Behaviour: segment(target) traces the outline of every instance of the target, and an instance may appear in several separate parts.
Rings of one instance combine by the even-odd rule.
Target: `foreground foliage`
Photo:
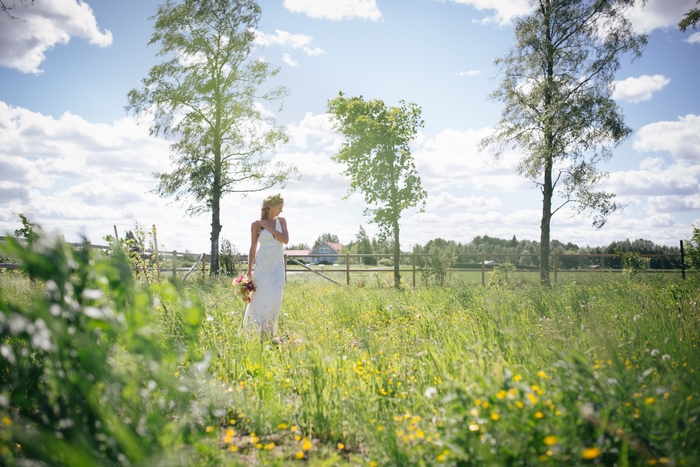
[[[180,286],[164,282],[145,289],[133,283],[119,256],[109,261],[92,257],[88,250],[72,252],[57,244],[28,247],[21,258],[36,284],[19,275],[2,275],[2,398],[0,432],[4,460],[39,458],[51,465],[96,465],[162,463],[189,465],[591,465],[691,465],[700,455],[698,369],[698,284],[696,280],[675,283],[646,276],[606,275],[603,279],[571,281],[549,288],[529,284],[516,288],[507,281],[492,281],[492,287],[454,285],[448,288],[396,289],[389,287],[348,288],[289,276],[277,340],[240,333],[243,304],[232,295],[229,280],[209,280]],[[56,305],[67,311],[52,315]]]

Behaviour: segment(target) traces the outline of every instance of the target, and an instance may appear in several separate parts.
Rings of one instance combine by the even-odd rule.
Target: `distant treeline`
[[[454,257],[453,268],[480,268],[482,255],[488,260],[498,262],[509,262],[520,268],[539,268],[539,241],[519,240],[514,236],[510,239],[502,239],[485,235],[475,237],[467,244],[438,238],[429,241],[424,245],[416,245],[412,247],[412,253],[433,255],[439,250],[449,250]],[[571,242],[565,243],[555,240],[550,241],[550,251],[557,254],[558,267],[562,269],[588,268],[598,266],[606,268],[622,268],[621,260],[618,256],[581,258],[580,256],[568,258],[564,255],[581,255],[588,254],[595,255],[606,254],[615,255],[616,251],[626,252],[637,252],[643,255],[677,255],[673,257],[652,257],[649,265],[651,269],[671,269],[680,268],[680,248],[654,244],[651,240],[639,239],[633,241],[627,240],[613,242],[606,246],[582,247]],[[344,246],[342,253],[359,254],[391,254],[391,243],[369,238],[362,231],[357,240]],[[365,264],[376,264],[376,258],[364,258]],[[495,255],[522,255],[518,257],[501,257]]]
[[[481,258],[467,255],[484,255],[490,260],[495,260],[499,262],[509,262],[519,267],[539,268],[540,242],[528,240],[519,240],[514,236],[509,240],[486,236],[476,236],[471,242],[464,244],[438,238],[427,242],[424,246],[416,245],[413,249],[413,253],[426,254],[434,254],[437,249],[446,248],[450,249],[455,256],[455,262],[454,267],[475,267]],[[631,241],[627,239],[623,241],[615,241],[606,246],[582,247],[570,242],[564,243],[554,239],[550,243],[550,254],[557,254],[558,267],[564,269],[586,268],[595,265],[607,268],[622,268],[621,260],[618,256],[581,258],[580,256],[567,258],[566,255],[605,254],[615,255],[618,251],[625,253],[630,252],[637,252],[643,255],[680,255],[680,248],[654,244],[651,240],[641,239]],[[680,268],[680,258],[676,257],[651,257],[650,269],[671,269]],[[523,255],[518,258],[502,258],[495,255]]]

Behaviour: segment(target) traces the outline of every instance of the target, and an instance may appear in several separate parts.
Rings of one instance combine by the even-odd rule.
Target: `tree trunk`
[[[212,228],[210,237],[211,243],[210,262],[211,260],[210,275],[212,276],[217,275],[219,271],[219,249],[220,251],[219,242],[220,232],[222,227],[220,223],[220,204],[218,199],[212,203],[212,222],[211,224]]]
[[[542,284],[550,285],[549,250],[550,242],[551,206],[553,191],[552,173],[554,157],[554,139],[551,120],[552,94],[552,88],[554,84],[554,54],[552,40],[551,5],[549,0],[545,0],[539,4],[542,9],[546,25],[546,71],[547,81],[544,98],[544,109],[547,115],[545,122],[544,135],[545,141],[544,168],[544,177],[542,189],[543,198],[540,245],[540,280]]]
[[[397,221],[394,224],[394,283],[396,288],[401,288],[400,267],[400,253],[399,230],[399,226]]]
[[[550,285],[550,275],[549,256],[550,238],[551,208],[552,194],[553,190],[552,185],[552,162],[549,156],[545,162],[544,184],[542,189],[543,199],[543,203],[541,225],[540,250],[540,280],[542,284]]]

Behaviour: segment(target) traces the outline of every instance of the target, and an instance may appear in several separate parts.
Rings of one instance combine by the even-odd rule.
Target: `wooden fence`
[[[362,267],[352,267],[353,262],[360,264],[364,258],[387,258],[393,261],[394,256],[390,254],[325,254],[321,255],[285,255],[286,273],[314,273],[336,283],[340,283],[330,277],[329,269],[333,271],[332,275],[337,276],[342,271],[347,285],[351,285],[351,275],[378,272],[394,272],[394,266]],[[623,268],[606,265],[606,259],[620,259],[616,254],[560,254],[554,253],[549,256],[550,262],[550,276],[555,283],[559,274],[576,272],[581,273],[606,273],[623,272]],[[486,274],[499,266],[502,261],[512,264],[515,272],[532,273],[539,273],[539,267],[518,267],[517,265],[524,257],[539,261],[540,254],[483,254],[457,255],[456,260],[463,259],[471,260],[467,267],[450,267],[449,272],[467,271],[480,272],[482,285],[486,285]],[[426,254],[405,253],[400,256],[399,270],[402,275],[409,274],[412,287],[416,287],[416,275],[431,266],[425,264],[434,256]],[[685,278],[687,268],[681,260],[681,254],[641,254],[641,258],[658,259],[666,258],[672,260],[675,267],[667,268],[649,268],[643,272],[652,273],[677,274]],[[320,258],[332,257],[337,259],[337,263],[332,263],[330,268],[314,262]],[[578,260],[582,266],[577,268],[568,267],[564,268],[559,265],[565,263],[570,264]]]
[[[393,261],[393,254],[324,254],[322,255],[285,255],[285,273],[313,273],[335,283],[342,283],[329,276],[338,276],[341,271],[346,285],[350,285],[352,274],[359,275],[380,272],[393,273],[393,266],[357,267],[367,258],[373,258],[377,262],[384,258]],[[539,266],[524,267],[517,264],[529,258],[531,263],[539,263],[539,254],[485,254],[458,255],[455,257],[458,267],[449,268],[450,273],[469,271],[480,272],[482,285],[486,285],[486,274],[499,266],[499,263],[507,262],[515,266],[515,273],[539,273]],[[609,264],[611,259],[620,259],[614,254],[563,254],[552,253],[550,257],[550,276],[555,282],[559,274],[574,272],[583,273],[599,273],[622,272],[622,267],[613,267]],[[188,252],[182,253],[175,250],[169,253],[156,251],[141,252],[143,258],[150,258],[155,255],[155,268],[159,277],[168,271],[174,278],[179,273],[184,273],[183,281],[196,270],[206,277],[209,261],[209,254],[195,254]],[[404,276],[408,274],[412,287],[416,287],[416,278],[418,273],[430,268],[428,264],[433,256],[428,254],[403,253],[399,259],[399,271]],[[684,278],[687,270],[682,259],[682,254],[640,254],[644,258],[649,258],[653,265],[654,258],[671,260],[673,267],[667,268],[650,268],[644,272],[678,274]],[[334,257],[337,263],[331,263],[329,268],[316,263],[322,258]],[[236,262],[240,264],[247,264],[247,255],[237,255]],[[11,263],[0,263],[0,268],[16,268],[20,265]],[[109,250],[110,246],[90,244],[91,248],[102,250]],[[579,267],[561,267],[561,266],[578,262]],[[74,247],[81,247],[83,243],[68,243]],[[0,236],[0,244],[8,237]]]

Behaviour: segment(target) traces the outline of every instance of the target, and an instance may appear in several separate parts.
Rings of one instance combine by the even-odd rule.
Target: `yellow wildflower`
[[[545,445],[550,446],[552,446],[556,444],[557,443],[557,439],[555,436],[551,435],[550,435],[546,437],[545,437],[543,441]]]
[[[588,460],[594,459],[600,456],[601,452],[600,448],[596,447],[591,447],[593,448],[587,448],[582,451],[582,458]]]

